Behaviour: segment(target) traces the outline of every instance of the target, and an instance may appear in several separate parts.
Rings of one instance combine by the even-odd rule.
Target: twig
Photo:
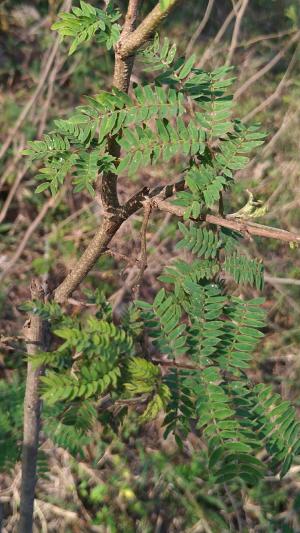
[[[286,46],[281,49],[264,67],[259,70],[252,76],[235,92],[234,99],[236,100],[252,85],[268,72],[284,57],[286,53],[291,47],[295,42],[299,41],[300,33],[299,31],[293,35],[286,45]]]
[[[16,152],[14,156],[7,166],[1,177],[0,182],[0,189],[1,191],[5,183],[7,178],[11,175],[15,167],[18,162],[22,157],[22,150],[24,149],[25,145],[25,140],[23,134],[22,137],[20,141],[20,143],[16,148]]]
[[[259,42],[275,39],[279,39],[279,38],[288,36],[297,32],[299,30],[295,29],[290,29],[290,30],[274,33],[264,34],[253,38],[248,40],[247,42],[242,42],[237,46],[240,48],[246,48],[253,45],[253,44],[257,44]]]
[[[76,512],[61,508],[56,505],[53,504],[39,499],[36,499],[36,503],[42,508],[49,511],[53,512],[55,515],[65,519],[66,522],[72,522],[77,521],[81,522],[80,518]]]
[[[5,218],[10,205],[19,186],[23,178],[26,174],[29,168],[29,164],[27,163],[26,163],[17,175],[15,180],[10,189],[7,197],[0,212],[0,224],[2,223]]]
[[[54,86],[57,75],[62,65],[58,52],[55,62],[54,66],[50,74],[48,84],[48,89],[46,98],[44,104],[42,108],[40,122],[37,135],[37,138],[41,138],[46,126],[48,112],[54,92]]]
[[[208,3],[203,17],[199,25],[193,34],[187,46],[186,51],[186,56],[189,56],[192,51],[194,46],[196,42],[199,38],[207,23],[211,14],[214,4],[215,0],[208,0]]]
[[[22,125],[33,106],[40,94],[42,90],[47,79],[49,73],[54,61],[59,47],[60,41],[59,35],[55,40],[53,45],[47,62],[42,72],[37,86],[34,92],[29,100],[23,109],[16,122],[14,126],[11,130],[2,146],[0,150],[0,159],[3,157],[10,146],[17,132]],[[72,1],[70,0],[65,0],[65,1],[62,7],[62,11],[69,11],[71,7]]]
[[[230,13],[229,13],[221,27],[217,33],[211,44],[207,47],[201,59],[198,63],[197,66],[198,68],[202,68],[208,59],[211,57],[212,53],[213,47],[219,43],[231,22],[236,14],[236,9],[239,9],[241,5],[242,1],[243,0],[239,0],[235,7],[235,9],[232,9]]]
[[[200,365],[194,365],[189,363],[181,362],[173,360],[167,360],[161,359],[151,358],[151,362],[157,365],[163,366],[169,368],[175,367],[178,368],[189,369],[194,370],[198,370],[200,371],[206,368]]]
[[[273,285],[276,284],[291,285],[300,286],[300,281],[299,279],[287,278],[275,277],[267,275],[264,276],[265,281]]]
[[[247,220],[229,219],[214,215],[208,214],[200,218],[201,221],[205,221],[211,224],[217,225],[231,229],[232,229],[238,232],[268,238],[270,238],[282,241],[300,243],[300,237],[298,234],[277,228],[265,226]],[[171,204],[165,200],[153,199],[152,205],[160,210],[171,213],[179,217],[183,217],[185,209]]]
[[[243,122],[247,122],[247,121],[252,119],[256,114],[262,112],[274,102],[279,99],[288,79],[289,76],[296,62],[299,49],[299,43],[296,48],[286,71],[275,90],[272,94],[251,111],[243,118]]]
[[[287,127],[290,127],[292,122],[296,120],[298,120],[298,118],[294,111],[290,108],[286,111],[286,112],[283,118],[282,122],[280,126],[276,132],[269,141],[263,148],[261,152],[261,156],[264,157],[269,154],[282,134],[284,133]]]
[[[236,20],[233,31],[232,38],[228,54],[226,60],[225,65],[227,66],[231,64],[231,62],[233,55],[238,43],[238,38],[242,21],[249,0],[243,0],[240,8],[236,16]]]
[[[109,299],[113,306],[114,313],[122,301],[126,293],[131,291],[135,281],[138,270],[137,265],[134,265],[131,269],[128,274],[125,282],[123,283],[121,288],[116,291]],[[162,224],[160,224],[157,230],[152,237],[149,243],[149,248],[153,247],[157,242],[158,238],[164,230],[166,226],[169,222],[172,215],[169,213],[167,213]],[[159,251],[159,246],[155,248],[155,252],[154,257]]]
[[[132,288],[135,292],[136,297],[138,297],[140,286],[141,281],[144,273],[147,267],[147,244],[146,239],[147,229],[152,207],[150,201],[146,201],[144,205],[144,216],[142,225],[141,230],[140,239],[141,237],[141,251],[140,256],[138,260],[138,265],[139,271],[133,283]]]
[[[12,257],[9,261],[5,268],[0,274],[0,280],[4,279],[13,266],[18,260],[22,254],[31,236],[40,224],[50,208],[54,207],[55,203],[58,199],[58,196],[55,196],[48,199],[37,216],[32,222],[26,231],[16,251]]]

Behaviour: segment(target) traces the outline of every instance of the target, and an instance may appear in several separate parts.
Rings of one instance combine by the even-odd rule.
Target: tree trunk
[[[34,502],[36,479],[37,459],[39,439],[40,421],[41,402],[38,389],[39,383],[39,378],[43,373],[43,367],[33,368],[31,362],[28,360],[25,397],[24,404],[24,424],[22,454],[22,476],[20,506],[20,512],[19,533],[32,533],[33,527],[33,520]],[[27,354],[31,357],[37,354],[39,350],[45,350],[47,334],[46,336],[47,324],[39,316],[31,314],[26,322],[24,326],[24,335],[27,341]],[[45,288],[37,281],[33,281],[31,285],[31,296],[32,300],[45,301],[47,294],[45,294]]]

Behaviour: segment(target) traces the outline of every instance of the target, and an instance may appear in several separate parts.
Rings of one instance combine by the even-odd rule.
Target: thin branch
[[[186,369],[197,370],[201,371],[205,368],[199,365],[195,365],[188,363],[175,361],[175,360],[154,359],[151,359],[151,362],[157,365],[163,366],[168,368],[172,368],[173,367]]]
[[[58,53],[56,58],[55,63],[49,77],[47,95],[43,106],[41,112],[40,122],[38,130],[37,137],[39,139],[41,138],[46,127],[47,118],[50,105],[53,97],[54,91],[54,85],[59,71],[63,64]]]
[[[10,146],[17,132],[22,125],[36,101],[40,94],[43,88],[53,64],[57,54],[60,42],[60,37],[57,37],[53,45],[47,62],[40,76],[39,82],[34,92],[29,100],[23,109],[16,122],[14,126],[9,133],[7,137],[0,150],[0,158],[1,160]],[[69,11],[72,3],[71,0],[65,0],[65,1],[62,7],[62,11]]]
[[[267,98],[251,111],[243,118],[243,122],[247,122],[247,121],[252,119],[256,114],[262,112],[280,98],[283,90],[291,73],[296,62],[299,50],[299,44],[298,44],[293,54],[286,71],[276,88],[276,90]]]
[[[138,260],[139,271],[133,283],[132,289],[135,290],[136,296],[137,298],[139,292],[141,280],[142,280],[144,273],[147,267],[147,243],[146,239],[147,233],[147,229],[152,207],[150,201],[144,204],[144,216],[140,234],[141,242],[141,251],[140,256]]]
[[[277,284],[290,285],[300,286],[300,280],[298,279],[288,278],[272,277],[274,276],[265,275],[264,277],[265,281],[273,285],[273,284]]]
[[[298,117],[291,105],[286,112],[283,118],[282,122],[280,126],[276,132],[269,141],[263,148],[261,152],[261,157],[265,157],[269,154],[270,154],[277,142],[280,137],[284,134],[285,130],[289,127],[291,127],[293,122],[298,122]]]
[[[215,215],[207,214],[200,218],[199,220],[207,222],[211,224],[232,229],[243,234],[275,239],[281,241],[287,242],[300,243],[300,237],[298,234],[277,228],[257,224],[248,220],[228,219]],[[185,209],[171,204],[165,200],[155,199],[151,202],[153,206],[160,210],[171,213],[179,217],[183,217]]]
[[[125,281],[122,285],[109,299],[113,306],[114,313],[122,301],[126,293],[131,291],[135,281],[138,270],[136,263],[130,270]],[[155,252],[151,257],[155,256],[159,253],[160,245],[157,245],[159,237],[169,222],[172,215],[167,213],[163,221],[159,226],[157,230],[152,237],[149,243],[148,248],[155,248]]]
[[[6,168],[1,177],[0,182],[0,191],[1,191],[7,179],[13,172],[18,162],[23,156],[22,152],[25,147],[25,139],[23,135],[21,137],[20,143],[16,146],[15,151],[15,153],[11,161],[8,163]]]
[[[193,34],[187,46],[186,51],[186,56],[189,56],[193,49],[196,42],[199,38],[205,27],[208,21],[212,11],[214,4],[215,0],[208,0],[208,2],[205,13],[199,25]]]
[[[125,220],[135,213],[143,207],[143,203],[148,197],[151,198],[156,195],[163,199],[168,198],[178,190],[182,190],[184,184],[183,179],[174,184],[156,188],[149,193],[149,188],[145,187],[130,198],[126,204],[117,210],[115,216],[104,218],[101,226],[97,231],[94,237],[87,247],[74,268],[55,291],[54,298],[57,302],[62,303],[76,290],[82,281],[95,264],[101,255],[106,251],[109,244]]]
[[[238,38],[242,21],[244,15],[247,7],[248,3],[249,0],[243,0],[242,4],[236,16],[236,20],[233,31],[232,38],[228,54],[225,65],[227,66],[231,64],[231,61],[236,48],[238,43]]]
[[[234,98],[236,100],[252,85],[273,68],[285,55],[292,45],[299,41],[300,31],[293,35],[284,48],[281,49],[264,67],[259,70],[244,83],[235,93]]]
[[[77,263],[75,268],[70,272],[62,283],[55,291],[54,297],[57,302],[62,303],[76,290],[81,282],[92,268],[102,253],[106,251],[109,244],[116,233],[125,220],[142,208],[144,203],[151,199],[152,206],[162,211],[170,213],[179,217],[183,217],[184,209],[178,206],[173,205],[165,200],[171,196],[177,191],[183,189],[185,181],[181,180],[174,184],[156,188],[150,192],[148,198],[146,193],[147,189],[143,189],[137,193],[118,211],[118,215],[113,217],[104,219],[103,223]],[[200,219],[209,223],[229,228],[247,235],[252,235],[275,239],[287,242],[300,243],[300,236],[294,233],[276,228],[265,226],[244,220],[231,220],[222,217],[208,214]]]
[[[10,188],[9,191],[8,195],[6,199],[0,212],[0,224],[2,223],[6,216],[8,210],[14,197],[17,190],[23,178],[26,174],[29,168],[29,163],[26,163],[23,167],[18,173],[14,182]]]
[[[221,27],[214,38],[212,42],[206,49],[200,61],[198,62],[197,66],[198,68],[202,68],[206,62],[211,56],[212,55],[213,47],[218,44],[221,40],[228,27],[236,14],[236,10],[240,8],[242,1],[243,0],[239,0],[234,9],[232,9],[230,13],[229,13]]]
[[[55,203],[58,199],[58,196],[49,198],[47,202],[43,206],[41,210],[38,214],[36,218],[35,218],[27,229],[16,251],[9,261],[4,270],[0,274],[0,280],[4,279],[13,266],[18,260],[22,254],[30,238],[34,232],[38,227],[50,208],[54,207]]]
[[[241,42],[238,46],[240,48],[248,48],[248,47],[258,43],[259,42],[266,41],[274,39],[279,39],[279,38],[288,36],[297,32],[299,30],[295,29],[288,29],[290,30],[274,33],[270,33],[257,36],[245,42]]]

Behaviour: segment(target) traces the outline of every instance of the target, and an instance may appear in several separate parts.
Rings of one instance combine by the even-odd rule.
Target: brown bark
[[[209,214],[199,217],[199,221],[207,222],[214,225],[228,228],[247,235],[251,235],[274,239],[287,242],[296,243],[300,243],[300,237],[298,234],[277,228],[266,226],[249,221],[251,220],[236,218],[228,218]],[[153,206],[160,210],[173,214],[181,218],[183,217],[185,209],[179,206],[171,204],[164,199],[156,198],[152,199]]]
[[[25,397],[24,404],[24,421],[22,455],[22,475],[20,505],[20,512],[19,533],[32,533],[33,527],[33,515],[36,480],[37,459],[39,438],[41,402],[38,390],[40,376],[43,374],[43,367],[33,368],[31,362],[28,360]],[[46,323],[37,315],[31,314],[24,326],[24,335],[27,341],[27,350],[28,356],[33,356],[37,354],[39,350],[45,350],[46,347],[47,327]],[[45,290],[38,281],[33,281],[31,287],[31,294],[32,300],[37,300],[44,301],[46,297]]]
[[[121,38],[117,46],[117,53],[124,59],[129,57],[135,53],[149,38],[154,32],[158,26],[168,15],[175,6],[181,0],[169,0],[168,6],[163,10],[159,2],[141,23],[136,30],[131,33],[123,41]]]
[[[55,291],[54,298],[58,303],[63,303],[81,283],[102,253],[106,251],[107,247],[111,240],[118,230],[123,221],[121,218],[105,218],[103,221],[101,226],[78,261],[73,269]]]

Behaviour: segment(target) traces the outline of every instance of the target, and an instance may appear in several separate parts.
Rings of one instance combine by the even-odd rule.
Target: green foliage
[[[219,349],[219,363],[221,367],[229,371],[236,369],[236,368],[241,370],[250,366],[252,355],[259,341],[263,337],[263,333],[258,329],[264,327],[264,313],[260,306],[264,302],[264,298],[258,298],[247,301],[235,297],[231,297],[229,304],[226,309],[226,316],[229,320],[224,321],[224,336],[223,341]]]
[[[144,359],[135,357],[129,362],[128,371],[130,378],[130,382],[125,384],[125,388],[129,391],[130,395],[151,394],[151,398],[147,405],[147,406],[140,418],[141,422],[149,421],[155,418],[161,410],[165,408],[170,396],[170,392],[168,386],[160,381],[160,372],[159,367]]]
[[[162,44],[160,43],[160,39],[158,34],[156,34],[151,45],[141,52],[140,51],[140,56],[145,63],[150,65],[143,70],[153,72],[159,70],[164,70],[169,68],[172,64],[174,60],[176,54],[177,48],[175,43],[171,43],[169,39],[165,37]]]
[[[19,443],[22,436],[23,414],[24,385],[15,381],[11,383],[0,380],[0,400],[1,404],[0,415],[0,471],[13,467],[16,462],[20,459],[20,448]]]
[[[167,294],[165,290],[161,289],[156,296],[152,305],[138,300],[135,304],[142,309],[141,317],[146,328],[149,328],[149,334],[153,341],[155,348],[171,357],[174,357],[185,352],[185,338],[183,335],[185,328],[185,324],[179,324],[180,319],[182,314],[180,306],[172,294]]]
[[[221,232],[217,233],[193,223],[188,227],[181,223],[178,223],[179,228],[184,237],[177,245],[177,249],[185,248],[190,251],[198,257],[204,257],[205,260],[211,259],[215,260],[215,263],[211,263],[212,267],[212,276],[218,271],[217,266],[220,266],[224,271],[232,276],[237,283],[242,285],[247,284],[257,288],[258,290],[262,290],[264,285],[264,267],[261,261],[254,259],[249,259],[238,254],[238,235],[230,232]],[[219,257],[220,251],[224,251],[224,261],[222,262]],[[206,262],[202,261],[199,266],[199,270],[203,269]],[[164,277],[164,281],[171,281]],[[205,278],[209,278],[208,272]],[[217,269],[213,270],[213,265]],[[165,270],[170,272],[170,269]]]
[[[205,366],[212,363],[213,358],[217,358],[219,346],[223,339],[224,331],[224,323],[221,319],[227,299],[222,295],[219,287],[211,283],[200,286],[193,282],[187,282],[185,289],[190,297],[187,308],[191,316],[191,323],[187,333],[189,333],[187,341],[189,349],[188,351],[190,358],[202,366]]]
[[[182,240],[177,243],[177,249],[185,248],[191,251],[198,257],[203,257],[206,259],[215,258],[222,244],[219,239],[218,234],[212,231],[205,228],[199,227],[195,224],[191,223],[188,229],[183,223],[179,222],[178,226],[180,230],[184,237]]]
[[[288,401],[282,402],[281,398],[279,394],[274,394],[271,387],[261,384],[257,384],[252,391],[254,398],[253,414],[258,428],[258,433],[262,440],[266,445],[267,450],[273,461],[273,467],[278,468],[281,464],[280,474],[282,478],[288,471],[293,461],[295,455],[299,453],[299,431],[300,425],[296,418],[296,414],[295,410]]]
[[[171,397],[166,409],[167,413],[164,420],[165,431],[164,434],[165,439],[170,433],[174,434],[177,443],[181,448],[183,443],[183,438],[186,438],[190,430],[190,420],[194,414],[194,404],[191,398],[192,392],[188,385],[187,380],[189,376],[189,372],[175,368],[166,376],[165,381],[170,391]]]
[[[54,155],[59,156],[65,152],[69,150],[70,146],[68,139],[64,138],[60,135],[56,134],[57,135],[44,135],[42,141],[28,141],[29,148],[23,151],[24,155],[30,155],[32,160],[38,159],[42,159],[50,156],[53,157]]]
[[[135,301],[117,323],[102,293],[87,296],[97,304],[94,315],[74,317],[66,316],[56,304],[32,304],[26,307],[51,322],[56,349],[49,353],[40,353],[31,360],[35,365],[46,364],[46,373],[41,379],[42,399],[57,413],[51,416],[59,421],[55,434],[58,440],[70,449],[73,442],[87,443],[91,426],[100,418],[98,411],[106,408],[107,419],[122,412],[116,423],[135,406],[141,412],[140,423],[151,420],[164,410],[165,435],[172,433],[181,447],[190,431],[196,431],[203,441],[210,479],[222,483],[233,480],[254,485],[269,467],[286,474],[297,451],[298,426],[293,409],[269,388],[253,384],[246,374],[263,334],[261,330],[265,324],[262,298],[246,299],[227,294],[224,273],[230,275],[238,286],[249,285],[260,291],[263,287],[263,264],[238,253],[240,234],[201,224],[201,216],[218,209],[222,194],[234,185],[234,172],[246,168],[252,150],[262,144],[264,136],[257,125],[247,126],[232,117],[233,96],[227,92],[234,80],[228,77],[231,69],[223,66],[209,73],[195,67],[196,57],[175,59],[176,48],[166,38],[161,47],[157,36],[154,42],[142,55],[153,71],[161,71],[153,82],[133,88],[132,97],[115,89],[86,98],[86,105],[80,106],[70,118],[55,120],[55,131],[40,141],[31,142],[26,153],[34,160],[43,159],[47,164],[41,172],[48,179],[38,190],[49,187],[52,193],[58,190],[67,174],[73,172],[75,191],[86,189],[93,195],[93,184],[102,172],[137,174],[143,166],[154,165],[160,160],[168,163],[176,156],[184,172],[185,190],[178,193],[175,202],[184,207],[186,220],[192,218],[194,223],[178,225],[182,237],[176,248],[188,250],[185,258],[176,258],[158,278],[168,287],[159,289],[152,302]],[[110,12],[105,14],[82,3],[68,18],[64,16],[56,26],[60,33],[74,37],[71,51],[98,32],[103,36],[112,21]],[[116,161],[109,153],[108,146],[112,136],[121,149],[120,160]],[[267,451],[267,461],[257,458],[262,449]],[[193,116],[187,124],[184,114],[191,111]]]
[[[116,22],[120,16],[119,12],[110,9],[106,11],[101,10],[81,0],[80,7],[72,7],[72,13],[63,13],[59,15],[60,20],[52,25],[52,29],[57,31],[62,38],[67,37],[72,37],[72,43],[68,53],[72,55],[81,44],[89,41],[96,35],[97,42],[105,44],[107,49],[111,49],[118,39],[120,35],[120,27]]]
[[[185,306],[185,301],[184,296],[186,292],[189,292],[189,287],[191,282],[199,282],[204,279],[209,280],[213,279],[220,270],[220,264],[211,260],[207,259],[205,260],[193,261],[192,263],[188,263],[182,260],[177,260],[169,267],[165,267],[164,272],[159,278],[162,281],[166,283],[174,284],[174,293],[177,299],[182,304],[180,305]]]
[[[235,255],[226,257],[223,265],[225,271],[232,275],[235,281],[239,284],[249,284],[255,287],[259,290],[263,290],[264,281],[263,276],[264,268],[262,262],[256,259],[249,259],[243,256]]]
[[[182,153],[186,156],[193,156],[204,152],[204,132],[191,120],[186,128],[183,119],[178,119],[174,127],[168,120],[156,120],[156,121],[154,130],[146,126],[143,128],[137,125],[134,134],[130,128],[123,130],[122,136],[118,141],[122,149],[126,150],[127,154],[122,160],[117,170],[119,174],[126,170],[129,174],[133,174],[139,170],[142,165],[155,164],[161,157],[165,163],[167,162],[178,153]]]

